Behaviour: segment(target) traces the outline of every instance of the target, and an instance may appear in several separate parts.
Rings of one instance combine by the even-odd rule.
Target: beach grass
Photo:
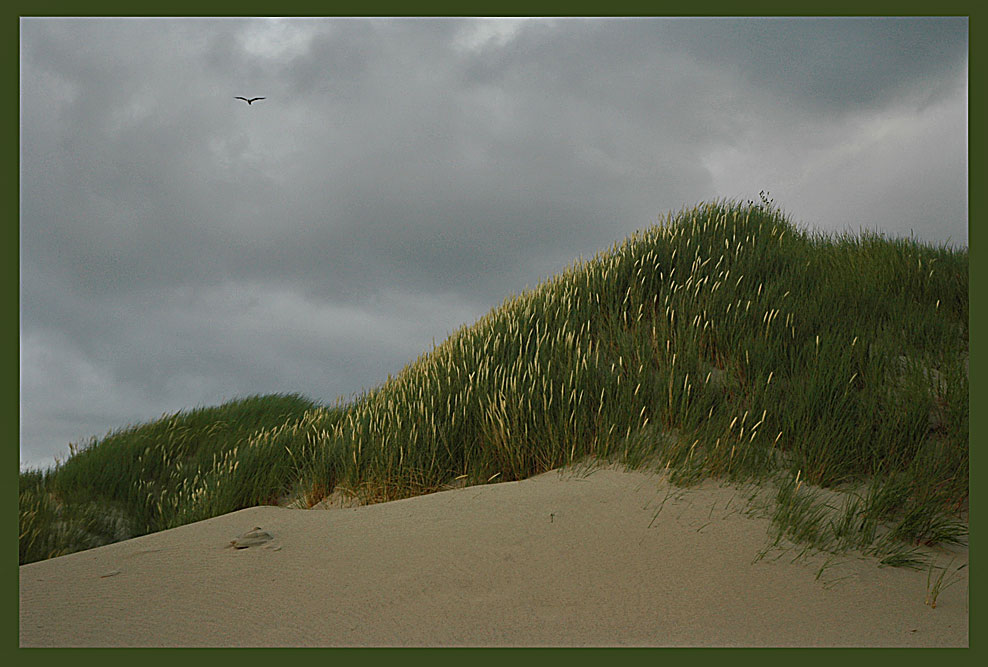
[[[290,497],[306,507],[339,490],[373,503],[438,491],[455,481],[473,484],[517,480],[568,464],[593,460],[667,471],[672,482],[686,487],[708,477],[777,485],[773,517],[781,537],[828,550],[857,549],[887,564],[912,564],[914,546],[964,541],[968,495],[968,251],[866,232],[829,235],[802,230],[764,194],[759,202],[718,201],[671,213],[652,226],[506,301],[471,325],[465,325],[381,384],[346,401],[321,406],[298,395],[258,396],[172,415],[96,438],[53,469],[20,473],[20,563],[29,562]],[[821,509],[813,490],[855,489],[841,505]]]

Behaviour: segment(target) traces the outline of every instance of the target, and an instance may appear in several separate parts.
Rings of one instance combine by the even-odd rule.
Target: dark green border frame
[[[965,16],[969,18],[969,119],[986,118],[983,67],[982,20],[988,12],[976,10],[976,2],[917,3],[913,2],[783,2],[775,0],[751,3],[699,2],[691,5],[620,0],[610,2],[490,0],[482,2],[397,2],[393,0],[363,3],[282,3],[178,2],[152,9],[132,3],[104,2],[95,4],[72,1],[15,4],[14,16],[5,22],[8,38],[3,42],[10,56],[3,71],[12,88],[19,89],[19,16],[422,16]],[[555,662],[593,664],[615,661],[625,664],[654,666],[664,660],[699,660],[704,663],[770,662],[812,664],[831,664],[850,660],[870,664],[889,658],[899,664],[927,665],[932,661],[948,661],[951,667],[972,662],[986,645],[978,630],[985,615],[981,606],[984,579],[977,564],[971,567],[970,649],[840,649],[818,650],[788,649],[708,649],[688,655],[689,649],[299,649],[295,651],[332,651],[328,654],[291,656],[296,660],[344,660],[363,663],[440,664],[469,663],[478,665],[520,661],[542,665]],[[19,105],[5,108],[9,118],[2,146],[12,163],[5,163],[5,186],[11,219],[1,227],[0,251],[6,256],[0,267],[6,276],[1,297],[5,313],[0,376],[3,380],[2,422],[13,441],[19,442],[19,171]],[[20,664],[93,662],[102,665],[135,661],[170,662],[177,658],[210,665],[232,658],[256,664],[271,662],[275,650],[212,650],[183,650],[178,654],[162,650],[22,650],[17,648],[16,576],[6,580],[1,647]],[[988,232],[970,221],[984,219],[984,182],[985,132],[980,122],[969,123],[969,246],[976,254]],[[988,357],[981,345],[988,328],[985,323],[985,298],[979,290],[972,290],[970,339],[971,405],[986,405],[981,383]],[[19,453],[10,446],[9,482],[3,486],[9,507],[5,520],[9,560],[16,568],[17,484],[12,472],[19,469]],[[988,433],[988,415],[973,409],[970,426],[972,481],[981,478],[986,458],[978,446]],[[976,484],[971,484],[971,561],[978,560],[985,542],[981,534],[985,524],[980,513],[985,506]],[[970,284],[984,286],[988,268],[971,261]]]
[[[950,0],[940,3],[838,0],[795,3],[790,0],[760,0],[742,3],[719,0],[699,0],[695,2],[649,2],[641,0],[614,0],[608,3],[597,0],[474,0],[459,2],[448,0],[431,0],[412,2],[405,0],[368,0],[364,2],[286,2],[282,3],[211,1],[206,3],[182,1],[156,4],[152,7],[115,0],[94,3],[75,0],[61,0],[52,2],[18,3],[18,16],[271,16],[632,16],[971,16],[977,3],[972,0]]]

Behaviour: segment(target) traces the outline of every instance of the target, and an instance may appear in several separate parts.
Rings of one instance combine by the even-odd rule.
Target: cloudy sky
[[[298,392],[328,404],[375,386],[462,325],[471,323],[508,297],[685,206],[720,198],[756,199],[762,189],[805,227],[828,231],[873,230],[958,246],[968,245],[967,172],[968,22],[964,19],[733,19],[507,20],[21,19],[20,316],[20,465],[44,467],[92,436],[169,413],[258,393]],[[238,96],[266,98],[248,106]]]

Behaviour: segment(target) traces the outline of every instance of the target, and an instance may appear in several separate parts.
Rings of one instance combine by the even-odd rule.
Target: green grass
[[[176,415],[111,434],[79,451],[52,471],[21,473],[21,563],[234,511],[288,494],[309,505],[339,489],[372,503],[428,493],[461,476],[473,483],[517,480],[577,461],[600,460],[669,471],[674,482],[687,486],[709,476],[738,481],[775,481],[779,488],[774,518],[782,536],[826,549],[859,549],[888,560],[909,559],[911,545],[963,540],[968,496],[968,252],[868,233],[834,236],[804,232],[763,196],[761,203],[716,202],[681,211],[500,305],[347,405],[319,406],[297,396],[259,397]],[[809,488],[862,487],[869,489],[828,514],[801,497]]]
[[[49,470],[20,473],[20,562],[31,562],[193,522],[252,505],[273,502],[294,467],[289,453],[252,446],[252,438],[276,425],[289,426],[303,419],[308,410],[323,410],[312,401],[292,394],[240,398],[221,406],[177,413],[152,422],[119,430],[74,451],[68,460]]]

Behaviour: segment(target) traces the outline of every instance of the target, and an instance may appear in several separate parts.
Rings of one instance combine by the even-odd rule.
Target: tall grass
[[[114,431],[82,448],[73,447],[73,456],[53,469],[27,471],[20,474],[20,562],[30,562],[161,530],[275,499],[293,467],[289,454],[253,445],[252,437],[276,424],[295,424],[310,410],[320,409],[314,402],[296,395],[271,395],[241,398],[218,407],[197,409],[166,416],[159,420]]]
[[[462,328],[347,406],[317,407],[296,397],[245,427],[225,414],[231,405],[197,413],[192,426],[176,416],[97,441],[51,473],[22,475],[21,515],[33,510],[35,533],[44,536],[55,512],[97,496],[119,505],[138,530],[156,530],[291,494],[310,504],[339,488],[372,502],[431,492],[460,476],[474,483],[516,480],[588,457],[669,470],[673,480],[686,485],[711,475],[737,481],[770,479],[781,474],[821,488],[868,481],[874,489],[845,522],[867,530],[873,521],[883,521],[899,542],[958,540],[965,526],[951,517],[966,509],[968,493],[967,252],[870,234],[828,236],[801,231],[765,197],[761,203],[716,202],[682,210],[532,289],[512,296],[474,324]],[[30,560],[55,554],[34,550]]]

